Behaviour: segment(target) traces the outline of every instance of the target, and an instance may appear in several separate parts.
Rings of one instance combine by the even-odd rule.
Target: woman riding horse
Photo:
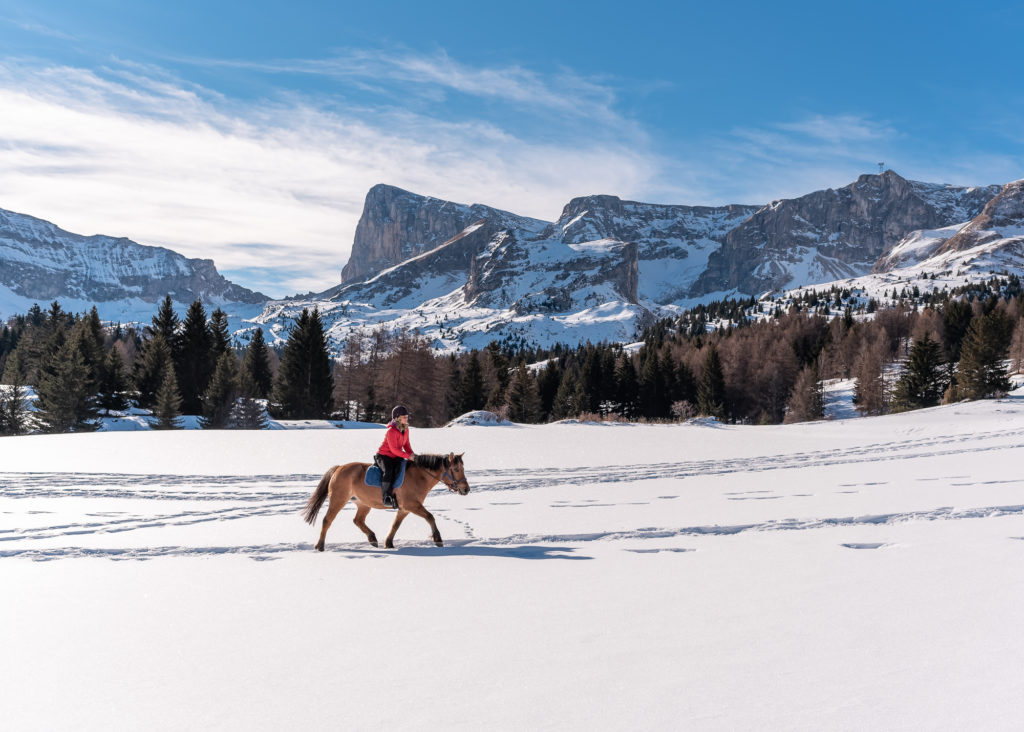
[[[402,461],[415,459],[415,454],[411,448],[409,436],[409,413],[406,407],[399,405],[392,410],[392,420],[389,424],[383,442],[374,457],[374,462],[382,472],[381,483],[384,506],[391,508],[399,508],[394,496],[393,487]]]

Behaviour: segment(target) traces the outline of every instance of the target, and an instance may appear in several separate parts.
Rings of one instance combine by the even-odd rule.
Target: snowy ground
[[[323,555],[312,551],[317,532],[298,516],[322,471],[334,463],[369,459],[381,436],[380,430],[325,429],[248,432],[113,432],[0,439],[0,727],[16,730],[205,729],[672,730],[1019,729],[1024,683],[1024,391],[1007,398],[884,417],[774,427],[597,425],[469,426],[412,431],[417,452],[464,451],[472,492],[464,498],[438,489],[427,499],[447,546],[433,547],[424,521],[407,518],[391,551],[371,548],[351,522],[351,507],[336,520]],[[368,522],[382,536],[391,518],[375,511]]]

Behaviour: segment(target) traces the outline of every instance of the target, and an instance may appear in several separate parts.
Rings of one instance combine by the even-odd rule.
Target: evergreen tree
[[[218,361],[212,378],[202,400],[203,406],[203,416],[200,421],[204,429],[222,429],[228,426],[229,419],[239,392],[238,366],[233,352],[228,351],[223,353]]]
[[[574,397],[574,401],[579,411],[586,413],[599,413],[601,409],[601,366],[599,354],[595,348],[588,347],[582,359]]]
[[[625,419],[630,420],[636,419],[639,415],[639,383],[631,357],[624,356],[619,359],[615,369],[616,391],[615,399],[618,411]]]
[[[551,418],[552,411],[562,376],[562,369],[558,359],[550,359],[546,365],[538,374],[538,388],[540,403],[540,420],[547,420]]]
[[[823,390],[819,377],[817,363],[810,363],[801,370],[794,385],[785,417],[784,422],[788,423],[818,420],[824,418],[824,399]]]
[[[641,365],[638,388],[639,400],[639,411],[642,416],[653,419],[667,419],[671,412],[672,400],[668,390],[668,381],[663,362],[658,348],[651,346],[645,346],[641,353]]]
[[[6,387],[0,386],[0,435],[20,435],[28,431],[29,419],[29,412],[27,406],[27,394],[18,351],[16,350],[8,357],[2,380]]]
[[[156,403],[157,393],[165,379],[167,369],[173,370],[172,351],[165,339],[158,331],[144,344],[142,354],[136,361],[134,379],[136,389],[138,393],[138,406],[142,408],[151,408]],[[177,394],[177,383],[175,378],[175,389]]]
[[[153,414],[157,419],[156,423],[152,425],[152,429],[164,430],[181,429],[181,399],[178,389],[176,377],[168,355],[161,383],[156,393]]]
[[[968,399],[973,400],[987,398],[1010,389],[1010,384],[1003,360],[1007,349],[1005,324],[1002,320],[1003,316],[997,310],[987,315],[977,317],[972,320],[962,344],[960,361],[957,370],[953,400]]]
[[[119,411],[128,408],[128,401],[126,393],[128,389],[127,378],[123,361],[117,347],[112,347],[107,353],[102,365],[100,381],[98,385],[98,407],[108,411]]]
[[[54,433],[92,431],[98,426],[95,421],[98,415],[95,395],[90,388],[90,374],[76,341],[69,339],[42,373],[37,392],[37,404],[39,416],[47,431]]]
[[[445,393],[445,421],[448,421],[460,415],[461,399],[460,388],[462,377],[462,373],[456,356],[453,354],[448,357],[448,381]]]
[[[222,309],[218,308],[211,313],[209,325],[209,329],[211,336],[211,363],[216,364],[222,355],[231,349],[231,339],[227,315]],[[258,328],[257,330],[262,334],[262,330]]]
[[[269,350],[264,339],[262,328],[257,327],[245,352],[242,363],[242,372],[248,380],[250,390],[247,395],[264,400],[270,393],[272,386],[272,376],[269,357]]]
[[[333,385],[332,367],[319,310],[315,307],[312,312],[304,309],[290,334],[283,351],[280,368],[274,386],[272,402],[272,415],[287,419],[327,419],[333,410]]]
[[[580,406],[576,401],[578,374],[578,368],[574,365],[564,370],[552,404],[551,419],[558,420],[576,417],[580,415]]]
[[[191,304],[181,327],[175,364],[183,412],[192,415],[201,414],[203,410],[202,397],[208,387],[214,366],[212,359],[213,337],[208,324],[204,307],[200,301],[196,300]]]
[[[723,368],[717,347],[711,345],[703,365],[703,371],[697,392],[697,405],[698,413],[708,416],[713,416],[719,419],[725,419],[725,385]]]
[[[508,390],[508,418],[514,422],[527,423],[534,423],[538,421],[540,414],[540,399],[536,381],[528,368],[524,365],[519,365],[516,370]]]
[[[157,313],[152,319],[152,325],[147,328],[151,335],[160,334],[173,353],[176,349],[176,338],[178,334],[179,319],[174,310],[173,302],[169,293],[161,303]]]
[[[473,351],[470,355],[468,364],[460,386],[460,401],[459,414],[482,409],[486,406],[482,368],[477,351]]]
[[[892,402],[893,410],[898,412],[934,406],[938,404],[947,386],[947,381],[942,367],[943,363],[940,344],[931,338],[930,334],[926,332],[923,337],[915,341],[911,348],[910,356],[903,372],[894,387]]]
[[[231,429],[240,429],[251,430],[266,429],[268,425],[267,415],[261,403],[252,397],[243,395],[237,399],[231,411],[227,427]]]

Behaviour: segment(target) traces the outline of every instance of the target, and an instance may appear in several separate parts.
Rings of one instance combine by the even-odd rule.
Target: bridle
[[[463,483],[465,483],[469,489],[468,480],[464,477],[457,480],[451,472],[451,467],[449,466],[444,469],[440,476],[437,476],[425,469],[423,470],[429,475],[436,480],[445,484],[449,491],[454,492],[458,492],[457,486]]]

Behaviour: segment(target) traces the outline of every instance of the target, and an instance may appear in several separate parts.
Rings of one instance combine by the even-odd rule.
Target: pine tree
[[[669,393],[664,363],[661,358],[659,349],[652,346],[645,346],[641,353],[641,366],[638,385],[639,403],[639,409],[641,416],[653,419],[667,419],[671,412],[672,399]]]
[[[538,389],[540,401],[540,419],[545,421],[550,419],[553,407],[562,376],[562,369],[558,359],[554,358],[549,360],[545,367],[538,373]]]
[[[141,357],[136,360],[134,377],[135,387],[138,393],[138,406],[142,408],[150,408],[156,403],[157,393],[165,379],[167,369],[174,369],[171,349],[164,338],[158,331],[144,344]]]
[[[269,357],[269,350],[264,339],[262,328],[257,327],[243,357],[241,371],[249,380],[250,390],[247,395],[264,400],[270,393],[272,386],[272,376]]]
[[[3,376],[3,382],[7,388],[0,386],[0,435],[20,435],[28,431],[29,419],[29,412],[27,406],[27,394],[19,354],[16,349],[8,356]]]
[[[976,317],[972,320],[962,344],[960,361],[957,368],[953,400],[968,399],[972,400],[987,398],[1010,389],[1010,383],[1003,361],[1007,348],[1006,328],[1001,315],[997,310],[987,315]]]
[[[266,429],[268,425],[267,415],[260,401],[248,396],[241,396],[236,401],[231,411],[227,427],[231,429],[242,429],[249,430]]]
[[[618,411],[626,420],[632,420],[639,416],[639,383],[631,357],[622,356],[617,363],[615,371],[616,391],[615,399]]]
[[[931,338],[930,334],[926,332],[923,337],[915,341],[911,348],[909,359],[893,390],[892,407],[895,412],[905,411],[938,405],[947,386],[946,377],[942,368],[943,362],[940,344]]]
[[[216,364],[219,360],[222,354],[231,350],[231,339],[227,314],[219,307],[210,314],[209,329],[211,337],[211,363]]]
[[[705,359],[703,366],[703,371],[697,392],[697,405],[698,413],[708,416],[713,416],[719,419],[725,419],[725,386],[723,369],[717,347],[712,345]]]
[[[558,420],[576,417],[580,415],[580,406],[576,401],[578,377],[578,368],[574,365],[564,370],[552,404],[551,419]]]
[[[95,395],[90,388],[90,374],[76,341],[69,339],[42,373],[37,392],[37,404],[39,416],[47,431],[55,433],[91,431],[99,427],[95,421],[98,415]]]
[[[460,400],[459,415],[468,412],[482,409],[486,406],[482,369],[477,351],[473,351],[470,356],[469,361],[460,386]]]
[[[228,426],[229,419],[239,392],[238,370],[236,358],[232,352],[228,351],[221,355],[210,383],[202,398],[203,408],[203,416],[200,421],[204,429],[222,429]]]
[[[514,422],[525,423],[534,423],[538,421],[540,413],[540,399],[536,380],[525,365],[519,365],[516,370],[508,390],[508,418]]]
[[[594,347],[588,347],[582,360],[576,385],[574,400],[580,412],[589,413],[599,413],[601,409],[601,387],[602,381],[600,356]]]
[[[315,307],[312,312],[304,309],[290,334],[283,351],[280,369],[274,385],[272,401],[272,415],[286,419],[327,419],[333,410],[333,382],[332,367],[319,310]]]
[[[807,365],[800,371],[792,391],[784,421],[788,423],[818,420],[824,418],[824,396],[816,362]]]
[[[107,353],[102,365],[100,381],[98,385],[98,404],[100,408],[108,411],[118,411],[126,409],[128,405],[127,393],[128,387],[124,364],[117,347],[112,347]]]
[[[152,324],[147,329],[151,335],[160,334],[164,339],[168,346],[174,349],[176,339],[179,327],[179,318],[174,310],[173,303],[170,294],[166,295],[159,308],[157,313],[152,319]]]
[[[213,336],[208,325],[205,310],[201,302],[197,300],[191,304],[182,325],[180,335],[177,340],[178,348],[175,364],[184,413],[192,415],[203,413],[202,396],[208,387],[215,363],[212,360]]]
[[[153,415],[157,418],[157,422],[152,425],[152,429],[164,430],[181,429],[181,399],[178,389],[175,373],[168,356],[161,384],[156,394]]]

